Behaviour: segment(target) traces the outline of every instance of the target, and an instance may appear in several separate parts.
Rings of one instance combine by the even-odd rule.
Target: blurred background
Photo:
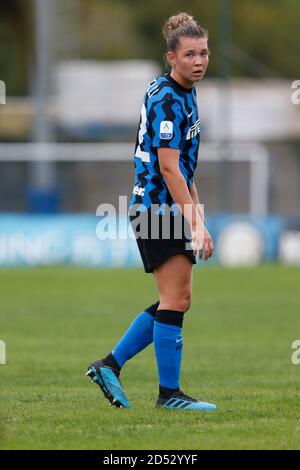
[[[0,29],[0,75],[2,95],[0,103],[0,266],[26,266],[64,264],[111,267],[141,265],[134,240],[121,238],[99,240],[95,234],[99,219],[95,211],[100,204],[112,203],[119,215],[120,226],[127,227],[126,205],[119,209],[119,196],[130,196],[133,185],[133,155],[140,110],[147,83],[165,71],[165,44],[161,31],[164,21],[171,15],[183,10],[191,14],[210,32],[211,60],[206,77],[197,86],[198,102],[202,126],[198,169],[195,180],[201,200],[205,205],[207,224],[216,244],[216,256],[212,262],[227,266],[250,265],[276,261],[300,265],[300,106],[292,98],[297,92],[292,83],[300,79],[299,32],[300,13],[298,0],[213,0],[207,1],[145,0],[1,0]]]

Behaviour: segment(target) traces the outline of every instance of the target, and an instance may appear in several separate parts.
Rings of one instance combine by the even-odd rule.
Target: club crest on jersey
[[[160,124],[160,139],[170,140],[173,136],[173,123],[170,121],[162,121]]]

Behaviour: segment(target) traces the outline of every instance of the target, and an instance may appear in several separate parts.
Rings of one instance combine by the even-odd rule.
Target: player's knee
[[[192,301],[191,294],[190,292],[185,292],[179,301],[179,311],[181,311],[185,313],[188,311],[191,306]]]
[[[183,312],[184,311],[185,314],[190,308],[191,306],[192,301],[191,303],[191,298],[189,298],[188,300],[187,298],[184,308]]]
[[[188,311],[191,305],[191,302],[190,298],[181,298],[179,299],[173,299],[170,301],[162,301],[161,300],[160,305],[158,310],[173,310],[185,313]]]
[[[174,294],[170,296],[170,295],[165,296],[161,295],[160,299],[159,310],[163,309],[180,311],[184,313],[187,312],[191,305],[191,292],[188,288],[187,290],[182,290],[179,292],[177,291],[175,296]]]

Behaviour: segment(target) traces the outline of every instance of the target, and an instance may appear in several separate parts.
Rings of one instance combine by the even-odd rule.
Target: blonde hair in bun
[[[181,36],[203,38],[208,38],[208,32],[204,29],[196,22],[192,16],[186,13],[182,12],[178,14],[171,16],[165,23],[162,31],[167,43],[167,49],[171,51],[175,51],[179,44]]]

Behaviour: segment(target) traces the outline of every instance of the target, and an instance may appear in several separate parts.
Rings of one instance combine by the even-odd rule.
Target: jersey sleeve
[[[182,107],[179,102],[174,100],[171,97],[152,104],[148,117],[152,132],[152,147],[157,148],[169,148],[180,149],[180,143],[183,137],[183,124],[184,118],[182,110]]]

